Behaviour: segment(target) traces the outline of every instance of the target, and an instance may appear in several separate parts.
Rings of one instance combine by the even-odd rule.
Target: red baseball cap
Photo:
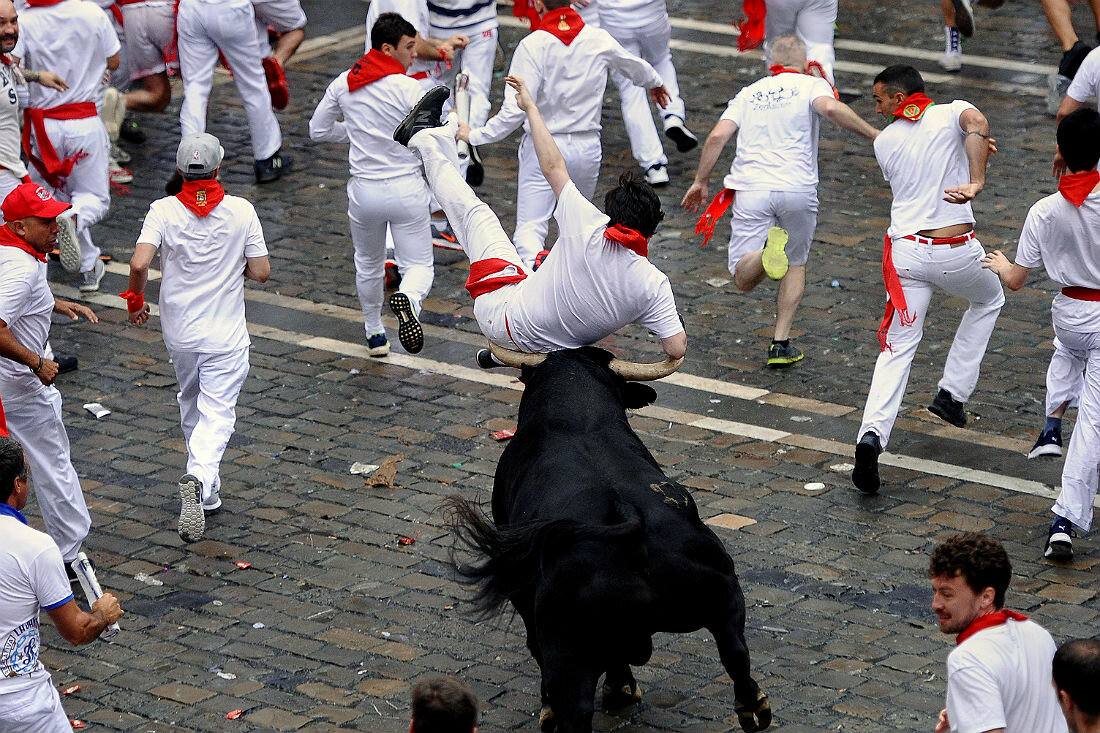
[[[52,219],[71,208],[71,204],[58,201],[47,190],[37,183],[29,182],[21,184],[11,191],[0,205],[0,211],[6,221],[13,221],[32,216]]]

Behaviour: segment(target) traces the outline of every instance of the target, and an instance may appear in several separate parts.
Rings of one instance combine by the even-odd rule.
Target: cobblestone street
[[[365,2],[304,0],[310,37],[288,69],[292,103],[279,117],[295,170],[275,185],[254,186],[248,125],[228,75],[219,74],[207,130],[223,140],[226,190],[255,202],[271,251],[272,279],[247,289],[253,363],[222,470],[224,506],[199,542],[185,546],[176,533],[178,479],[186,462],[173,374],[155,317],[144,329],[130,326],[120,297],[142,217],[172,171],[179,132],[179,93],[165,116],[140,116],[150,141],[130,148],[135,179],[94,234],[113,259],[99,295],[84,299],[59,265],[50,268],[55,294],[88,303],[101,316],[98,326],[55,319],[51,341],[56,352],[79,355],[81,369],[58,379],[74,458],[94,519],[86,550],[126,611],[119,637],[77,650],[43,622],[43,658],[59,688],[82,685],[62,703],[90,731],[406,731],[410,685],[429,672],[455,673],[470,682],[485,705],[481,731],[537,730],[539,675],[516,617],[474,624],[450,564],[452,541],[436,505],[449,493],[488,501],[501,449],[489,432],[514,427],[522,387],[511,370],[477,370],[472,354],[483,344],[464,285],[468,269],[463,253],[436,249],[436,281],[423,313],[427,346],[417,357],[400,351],[393,318],[386,321],[394,352],[388,359],[367,359],[346,215],[347,147],[309,142],[308,119],[330,81],[362,55]],[[754,676],[771,698],[777,731],[931,731],[944,700],[945,659],[954,639],[940,633],[929,607],[928,554],[937,541],[958,530],[983,530],[1004,543],[1015,567],[1007,604],[1043,624],[1057,640],[1096,635],[1099,547],[1089,535],[1077,541],[1072,565],[1056,566],[1041,558],[1062,461],[1024,459],[1043,421],[1044,375],[1051,349],[1050,301],[1056,287],[1039,272],[1006,299],[963,430],[948,426],[927,411],[965,300],[936,295],[876,497],[863,496],[850,482],[853,446],[876,355],[884,294],[880,262],[891,197],[868,143],[825,123],[821,139],[821,213],[793,338],[807,358],[787,371],[763,368],[774,315],[775,287],[737,293],[726,267],[727,220],[704,249],[680,203],[699,158],[667,144],[672,184],[660,191],[667,218],[652,243],[650,259],[670,276],[689,335],[689,354],[681,373],[657,385],[658,403],[633,415],[630,422],[670,477],[685,484],[734,559],[745,592]],[[906,60],[922,69],[934,100],[968,99],[988,115],[999,149],[974,209],[982,243],[1012,255],[1028,206],[1056,188],[1050,173],[1055,127],[1043,99],[1059,51],[1037,1],[976,9],[977,32],[964,48],[964,70],[951,76],[936,67],[943,31],[938,5],[842,0],[837,38],[838,86],[859,96],[851,106],[876,127],[870,80],[885,65]],[[597,713],[597,731],[734,732],[733,689],[706,631],[690,635],[657,635],[651,663],[635,672],[645,691],[641,704],[618,715]],[[692,128],[702,141],[732,95],[765,72],[760,54],[738,55],[731,20],[740,3],[670,0],[676,62]],[[517,135],[483,151],[488,176],[480,191],[510,231],[514,222]],[[597,201],[632,161],[612,83],[604,107],[604,159]],[[655,361],[661,345],[638,328],[629,328],[601,344],[622,356]],[[367,488],[352,463],[379,464],[398,456],[395,488]],[[526,31],[500,6],[504,60]],[[1092,17],[1082,3],[1074,16],[1083,39]],[[81,407],[92,401],[112,411],[99,421]],[[502,97],[499,73],[493,87],[494,110]],[[42,526],[32,499],[32,525]]]

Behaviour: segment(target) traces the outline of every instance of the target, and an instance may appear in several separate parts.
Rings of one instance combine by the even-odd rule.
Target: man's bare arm
[[[516,103],[527,115],[530,134],[542,172],[557,198],[571,179],[563,157],[545,123],[522,78],[508,75],[505,80],[508,85],[516,91]]]

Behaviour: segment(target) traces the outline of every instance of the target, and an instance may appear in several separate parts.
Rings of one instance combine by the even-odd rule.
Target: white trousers
[[[674,115],[685,119],[685,105],[680,96],[676,72],[672,60],[669,44],[671,29],[669,17],[665,14],[644,26],[628,28],[612,25],[603,18],[603,26],[627,51],[648,61],[658,72],[671,98],[665,109],[660,110],[663,117]],[[644,169],[656,164],[668,164],[661,140],[654,123],[647,91],[637,86],[625,76],[612,69],[611,77],[619,89],[622,116],[630,141],[633,157]]]
[[[771,65],[770,44],[773,39],[781,35],[797,35],[807,46],[807,60],[820,63],[829,81],[834,84],[834,72],[835,56],[833,42],[838,9],[838,0],[766,0],[767,11],[765,23],[766,35],[764,47],[766,67]]]
[[[52,683],[51,675],[45,669],[31,674],[36,681],[35,685],[16,692],[4,692],[0,689],[0,733],[71,733],[73,728],[61,704],[59,695]]]
[[[443,69],[436,82],[453,89],[454,78],[460,70],[469,76],[468,89],[470,96],[470,128],[482,127],[488,119],[491,107],[489,96],[498,41],[498,25],[495,20],[485,24],[480,24],[469,29],[462,29],[461,32],[469,36],[469,44],[460,52],[459,63],[452,65],[451,69]],[[445,39],[454,34],[455,30],[431,26],[431,37]]]
[[[1054,349],[1046,374],[1045,416],[1050,416],[1062,405],[1068,403],[1067,407],[1078,407],[1078,398],[1081,392],[1088,352],[1080,349],[1070,349],[1056,336],[1053,341]]]
[[[45,119],[46,132],[60,159],[79,156],[70,175],[61,181],[61,188],[54,188],[44,181],[33,166],[29,167],[31,178],[51,191],[56,198],[72,204],[71,213],[77,217],[77,233],[81,251],[81,272],[92,270],[101,252],[91,238],[91,226],[103,219],[110,207],[110,185],[108,175],[108,163],[110,144],[106,130],[100,116],[68,120]],[[34,148],[39,156],[36,138]]]
[[[177,22],[179,52],[184,83],[184,98],[180,113],[182,136],[205,131],[208,103],[219,50],[223,53],[230,66],[248,118],[254,158],[263,161],[278,152],[282,143],[280,128],[273,110],[262,62],[263,54],[256,35],[256,22],[252,4],[247,0],[230,0],[212,4],[195,0],[181,0]]]
[[[924,322],[932,294],[937,287],[969,301],[970,306],[961,319],[946,360],[943,375],[937,387],[947,390],[956,401],[966,402],[974,390],[988,341],[1005,300],[999,279],[991,271],[982,269],[979,262],[986,252],[976,238],[960,246],[923,244],[901,238],[893,240],[893,261],[905,295],[908,311],[915,321],[906,327],[901,325],[899,316],[895,313],[886,341],[892,348],[884,350],[878,356],[857,439],[868,431],[876,432],[884,449],[887,445],[907,386],[911,365],[922,336]]]
[[[5,168],[0,168],[0,203],[13,190],[21,184],[22,180],[9,170]],[[6,223],[2,215],[0,215],[0,225]]]
[[[518,153],[519,163],[516,222],[513,243],[525,264],[531,266],[539,251],[544,249],[550,221],[558,201],[541,170],[531,137],[525,133],[521,140]],[[591,200],[595,192],[602,158],[601,140],[598,132],[573,134],[557,134],[553,136],[564,158],[570,177],[582,195]]]
[[[1055,326],[1055,332],[1058,340],[1072,353],[1085,356],[1086,361],[1079,397],[1078,415],[1070,440],[1063,469],[1061,491],[1052,509],[1057,514],[1068,519],[1081,530],[1089,531],[1093,515],[1093,505],[1097,489],[1097,472],[1100,461],[1100,333],[1082,333],[1063,330]]]
[[[501,226],[499,220],[487,204],[479,199],[459,171],[453,126],[449,124],[445,127],[426,130],[414,136],[408,145],[421,158],[428,184],[451,224],[459,241],[471,263],[483,260],[496,258],[512,263],[506,267],[507,272],[533,274],[523,263],[517,250]],[[495,343],[515,349],[515,345],[508,336],[505,313],[511,288],[505,287],[477,298],[474,302],[474,315],[484,335]]]
[[[249,370],[249,347],[225,353],[170,352],[180,390],[177,395],[181,418],[181,425],[188,449],[187,472],[202,481],[202,498],[206,500],[220,489],[220,461],[234,430],[236,404]]]
[[[364,317],[366,336],[384,332],[381,316],[384,292],[387,227],[392,238],[395,258],[402,276],[399,289],[409,297],[415,311],[419,313],[422,301],[431,289],[434,277],[434,255],[430,227],[429,194],[422,177],[417,173],[379,180],[352,177],[347,184],[349,203],[348,213],[354,250],[357,290]]]
[[[817,223],[818,203],[817,190],[792,192],[778,191],[738,191],[734,197],[731,219],[731,236],[728,249],[728,269],[733,275],[739,261],[745,254],[761,250],[765,243],[769,229],[773,226],[779,226],[788,232],[788,243],[785,249],[790,266],[801,266],[806,264]]]
[[[62,419],[62,396],[55,387],[50,387],[30,395],[25,395],[13,402],[5,400],[4,407],[10,435],[21,443],[27,456],[31,480],[47,532],[57,544],[66,563],[75,559],[83,541],[89,533],[91,521],[77,474],[71,462],[69,441]]]

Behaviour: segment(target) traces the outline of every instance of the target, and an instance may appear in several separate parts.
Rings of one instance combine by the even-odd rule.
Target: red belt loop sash
[[[718,220],[725,214],[735,197],[735,190],[725,188],[714,197],[696,224],[695,233],[704,235],[701,245],[705,247],[712,236]]]
[[[528,275],[517,264],[501,258],[489,258],[471,263],[470,272],[466,284],[466,288],[473,299],[496,290],[507,285],[518,283],[526,279]]]
[[[1066,296],[1073,299],[1084,301],[1100,302],[1100,290],[1096,289],[1078,286],[1066,286],[1061,289],[1061,293]]]
[[[24,122],[22,142],[24,151],[30,161],[48,183],[55,188],[60,187],[61,181],[70,175],[75,164],[87,154],[82,152],[63,160],[59,159],[57,153],[46,132],[44,121],[48,119],[70,120],[97,117],[98,113],[94,102],[78,102],[45,109],[25,109],[24,114]],[[32,152],[31,140],[32,130],[42,158],[35,156]]]
[[[902,326],[912,325],[914,318],[908,311],[904,293],[892,259],[892,241],[888,233],[884,238],[884,247],[881,265],[884,283],[887,294],[887,299],[884,316],[877,333],[882,351],[892,350],[887,341],[887,337],[895,311],[897,312]]]
[[[974,230],[970,230],[964,234],[952,237],[938,238],[931,238],[918,235],[906,235],[900,238],[917,242],[922,244],[941,245],[954,245],[964,243],[975,238],[976,234]]]

